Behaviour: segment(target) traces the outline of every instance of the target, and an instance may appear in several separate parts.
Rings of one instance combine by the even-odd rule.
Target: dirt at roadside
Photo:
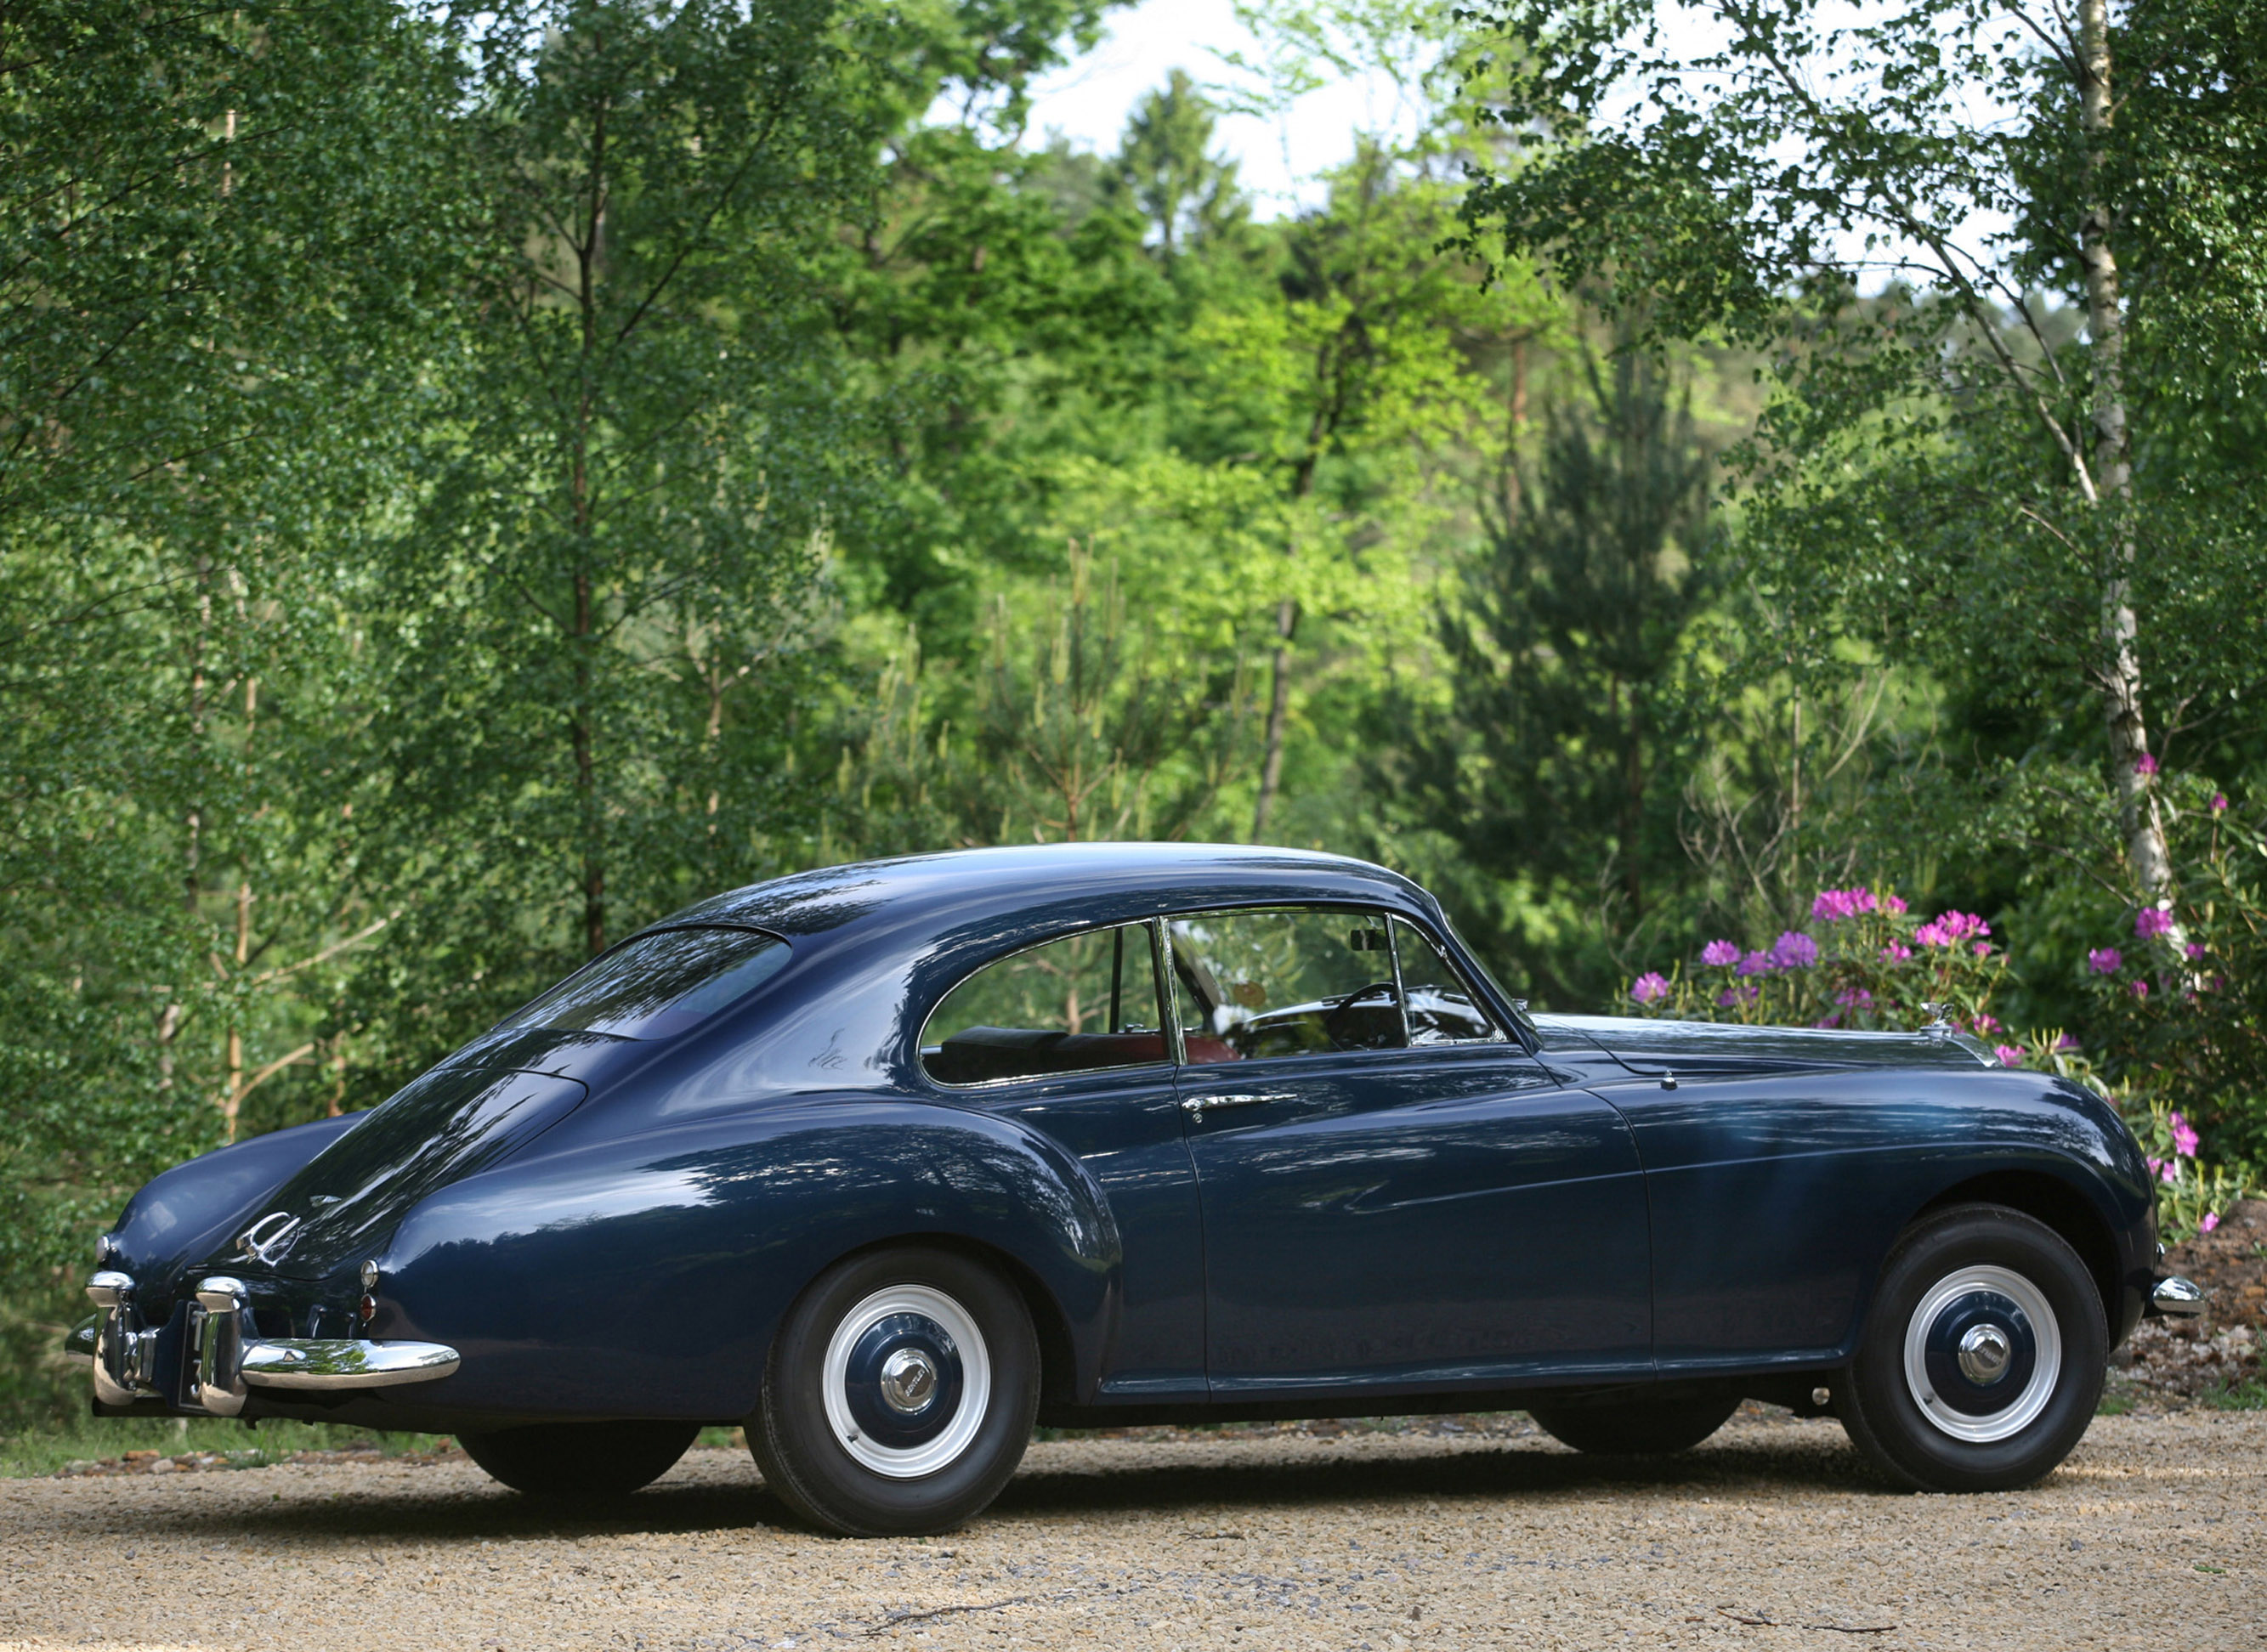
[[[2168,1248],[2164,1265],[2167,1271],[2190,1278],[2206,1291],[2206,1312],[2192,1321],[2145,1320],[2113,1360],[2113,1390],[2131,1403],[2174,1407],[2204,1400],[2260,1380],[2262,1343],[2267,1343],[2267,1201],[2245,1201],[2225,1213],[2216,1231]]]
[[[1696,1451],[1654,1463],[1582,1458],[1542,1436],[1343,1434],[1041,1441],[994,1508],[943,1539],[827,1540],[790,1524],[743,1451],[697,1449],[652,1488],[611,1507],[559,1510],[519,1499],[462,1460],[287,1463],[263,1473],[0,1481],[0,1648],[233,1648],[262,1652],[349,1645],[360,1652],[752,1652],[867,1645],[945,1652],[1104,1648],[1109,1652],[1584,1652],[1619,1645],[1846,1652],[1852,1647],[2123,1652],[2257,1646],[2267,1542],[2261,1510],[2267,1416],[2205,1410],[2099,1419],[2067,1464],[2037,1488],[1988,1496],[1913,1497],[1879,1489],[1831,1422],[1742,1416]]]

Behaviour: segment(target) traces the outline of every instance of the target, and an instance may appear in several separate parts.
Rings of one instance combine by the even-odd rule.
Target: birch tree
[[[1970,438],[1958,421],[1983,400],[2018,411],[2056,459],[2061,485],[2039,488],[2016,463],[1977,508],[1972,532],[1987,539],[2032,536],[2065,574],[2085,568],[2098,619],[2076,659],[2099,708],[2124,854],[2132,879],[2153,898],[2170,884],[2142,676],[2149,642],[2134,584],[2151,538],[2136,488],[2136,443],[2146,435],[2131,392],[2121,250],[2133,227],[2120,187],[2131,182],[2120,26],[2105,0],[2081,0],[2077,11],[1971,0],[1919,0],[1869,16],[1808,0],[1705,0],[1672,11],[1639,0],[1566,5],[1541,0],[1495,14],[1509,91],[1494,114],[1530,146],[1526,163],[1475,190],[1466,217],[1481,244],[1539,253],[1565,280],[1593,282],[1612,308],[1642,307],[1661,335],[1728,334],[1777,347],[1786,398],[1764,428],[1779,456],[1849,455],[1861,431],[1889,423],[1940,442]],[[2083,311],[2081,337],[2062,322],[2064,304]]]

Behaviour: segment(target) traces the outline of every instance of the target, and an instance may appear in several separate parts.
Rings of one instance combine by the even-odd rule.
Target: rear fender
[[[861,1095],[689,1122],[676,1128],[510,1163],[437,1193],[413,1211],[380,1258],[385,1274],[372,1335],[444,1341],[464,1356],[459,1371],[416,1392],[420,1407],[515,1412],[525,1415],[739,1418],[753,1410],[771,1339],[788,1307],[815,1275],[845,1254],[884,1242],[926,1238],[976,1244],[1010,1257],[1046,1292],[1069,1339],[1075,1393],[1091,1397],[1117,1307],[1121,1244],[1106,1201],[1075,1159],[1014,1120],[937,1105]]]
[[[130,1200],[114,1232],[120,1258],[110,1264],[135,1276],[147,1292],[172,1295],[180,1270],[220,1249],[262,1210],[269,1195],[365,1115],[358,1112],[269,1133],[209,1152],[166,1171],[145,1184]]]

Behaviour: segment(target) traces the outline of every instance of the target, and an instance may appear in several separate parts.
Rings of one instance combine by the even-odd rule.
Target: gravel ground
[[[742,1453],[698,1450],[654,1488],[609,1509],[565,1516],[524,1502],[454,1456],[0,1482],[0,1652],[27,1647],[460,1648],[762,1648],[883,1642],[907,1647],[1297,1648],[1715,1646],[2217,1648],[2267,1645],[2267,1531],[2262,1531],[2267,1414],[2199,1412],[2100,1418],[2071,1462],[2039,1488],[1966,1498],[1889,1495],[1865,1481],[1837,1426],[1750,1409],[1696,1453],[1662,1464],[1620,1465],[1576,1457],[1510,1416],[1460,1432],[1279,1431],[1064,1439],[1038,1443],[1001,1504],[963,1534],[930,1541],[831,1541],[787,1526]]]

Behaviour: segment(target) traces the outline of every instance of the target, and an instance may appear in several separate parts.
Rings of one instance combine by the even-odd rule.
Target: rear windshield
[[[659,932],[635,939],[595,961],[503,1022],[501,1027],[587,1031],[634,1039],[662,1039],[686,1032],[779,972],[789,959],[789,945],[774,937],[743,930],[695,928]]]

